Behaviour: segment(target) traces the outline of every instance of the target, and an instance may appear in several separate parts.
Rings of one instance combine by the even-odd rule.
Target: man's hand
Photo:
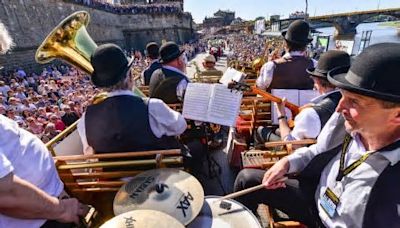
[[[290,165],[288,159],[285,157],[280,160],[267,171],[264,175],[262,183],[264,184],[265,188],[270,189],[274,189],[279,188],[286,187],[285,182],[284,182],[286,178],[283,176],[288,172]]]
[[[60,200],[60,204],[59,205],[61,214],[60,215],[56,220],[62,223],[72,223],[79,224],[79,217],[81,216],[85,216],[88,212],[89,209],[87,205],[81,204],[77,199],[73,198],[68,198],[70,199],[64,199]]]
[[[283,97],[282,102],[278,103],[275,103],[275,106],[277,111],[277,115],[280,116],[286,116],[285,103],[286,105],[286,98],[284,98]]]

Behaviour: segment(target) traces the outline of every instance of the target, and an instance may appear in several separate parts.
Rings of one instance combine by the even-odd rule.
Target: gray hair
[[[10,48],[14,46],[14,44],[12,39],[8,32],[6,27],[5,26],[1,21],[0,23],[0,54],[3,54],[7,52]]]
[[[128,70],[127,74],[129,74],[123,79],[122,79],[116,84],[112,86],[108,87],[103,87],[102,89],[106,92],[110,92],[120,90],[131,90],[132,84],[132,80],[130,75],[130,71]]]

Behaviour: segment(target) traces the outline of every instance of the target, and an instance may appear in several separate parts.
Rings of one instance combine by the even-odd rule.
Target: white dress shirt
[[[43,190],[50,195],[55,196],[60,196],[64,186],[59,177],[51,155],[41,140],[29,132],[21,128],[19,128],[17,123],[0,114],[0,179],[11,173]],[[32,227],[34,228],[42,226],[46,220],[42,219],[19,219],[0,214],[0,227]]]
[[[187,126],[186,121],[180,113],[173,110],[166,105],[162,100],[154,98],[150,98],[148,103],[149,117],[149,121],[150,127],[153,133],[157,138],[161,138],[163,136],[176,136],[182,134],[186,130]],[[85,154],[91,154],[94,152],[92,147],[89,146],[87,140],[86,136],[85,119],[85,112],[80,119],[77,126],[78,132],[80,136]],[[120,90],[108,93],[108,97],[120,96],[125,95],[135,96],[133,92],[128,90]]]
[[[394,165],[400,160],[400,156],[396,150],[383,153],[374,153],[369,156],[368,159],[342,179],[341,183],[343,187],[343,192],[339,199],[341,200],[336,209],[337,212],[332,219],[325,212],[320,205],[320,200],[324,193],[327,187],[334,188],[336,182],[336,178],[338,174],[340,158],[340,153],[333,158],[323,170],[317,190],[315,194],[315,198],[317,205],[320,217],[325,226],[330,227],[351,227],[353,228],[362,227],[366,207],[370,194],[371,190],[375,183],[378,177],[388,165]],[[357,135],[355,135],[349,147],[345,157],[345,163],[344,167],[347,167],[367,153],[365,148]]]
[[[269,61],[263,65],[260,71],[260,74],[256,81],[256,84],[258,88],[265,89],[269,87],[273,79],[273,73],[276,67],[275,63],[273,61]],[[290,52],[285,54],[283,57],[284,58],[288,58],[294,56],[304,56],[305,54],[304,52],[296,51],[292,52]],[[314,68],[317,64],[317,60],[316,62],[313,58],[312,60],[314,64]]]
[[[186,81],[185,79],[182,79],[178,84],[176,90],[176,94],[179,100],[182,101],[183,101],[184,93],[187,87],[189,79],[187,77],[185,73],[178,69],[174,67],[170,66],[163,66],[163,68],[176,72],[186,77]]]
[[[400,155],[394,152],[376,153],[369,156],[367,160],[349,174],[342,179],[343,192],[340,197],[340,202],[337,208],[337,214],[331,219],[320,206],[320,197],[324,194],[327,187],[334,188],[339,167],[340,153],[333,158],[324,169],[321,175],[320,181],[315,194],[315,198],[320,217],[325,226],[330,227],[361,227],[370,192],[381,172],[389,165],[395,165],[400,159]],[[304,169],[311,160],[319,154],[334,148],[343,143],[345,133],[344,129],[336,132],[337,124],[344,125],[340,120],[340,113],[335,112],[328,121],[322,130],[317,140],[317,143],[309,147],[305,147],[298,149],[292,154],[288,156],[290,166],[289,173],[298,172]],[[365,148],[360,140],[358,135],[353,135],[354,140],[350,144],[345,157],[345,167],[347,167],[366,153]],[[331,138],[340,138],[343,140],[333,143],[329,143]]]

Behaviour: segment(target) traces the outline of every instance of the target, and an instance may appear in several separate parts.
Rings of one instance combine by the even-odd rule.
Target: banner
[[[263,19],[259,19],[261,20],[258,20],[255,22],[254,31],[255,34],[262,34],[265,30],[265,20]]]

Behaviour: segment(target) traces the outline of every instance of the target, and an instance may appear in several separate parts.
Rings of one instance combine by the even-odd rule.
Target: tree
[[[260,16],[256,18],[255,21],[262,20],[264,19],[265,21],[265,17],[261,16]]]

